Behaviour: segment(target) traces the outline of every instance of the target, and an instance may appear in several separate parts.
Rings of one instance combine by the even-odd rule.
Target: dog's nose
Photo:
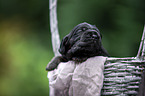
[[[98,36],[93,34],[92,37],[96,37]]]
[[[98,36],[93,34],[92,37],[96,39],[98,39]]]

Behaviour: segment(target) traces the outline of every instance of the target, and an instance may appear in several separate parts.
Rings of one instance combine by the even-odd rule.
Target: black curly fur
[[[62,56],[58,56],[61,57],[61,61],[60,59],[55,59],[55,60],[60,61],[56,63],[64,62],[68,62],[66,61],[72,60],[76,62],[76,63],[80,63],[85,61],[86,60],[91,57],[98,56],[109,56],[109,55],[105,49],[103,47],[101,41],[102,36],[101,36],[100,32],[96,26],[86,23],[82,23],[78,25],[68,34],[68,35],[64,37],[62,41],[60,46],[59,51],[60,52]],[[54,63],[51,62],[55,62],[57,61],[51,61],[48,65],[46,69],[47,70],[49,71],[55,69],[57,67],[58,64],[55,64],[55,66],[55,68],[51,68],[50,69],[50,65],[54,64]],[[53,66],[54,67],[54,65]]]

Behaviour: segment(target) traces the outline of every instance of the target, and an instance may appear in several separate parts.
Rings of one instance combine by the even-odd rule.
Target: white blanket
[[[100,96],[101,89],[103,85],[103,80],[104,76],[103,74],[104,68],[104,64],[107,58],[108,57],[99,56],[95,56],[97,57],[92,57],[88,59],[84,62],[79,64],[76,64],[72,61],[71,61],[64,63],[60,63],[57,70],[54,71],[53,76],[51,72],[49,73],[48,71],[49,85],[51,87],[52,87],[59,92],[60,95],[58,96]]]

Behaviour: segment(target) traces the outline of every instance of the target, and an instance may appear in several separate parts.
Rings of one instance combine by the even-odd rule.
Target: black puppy
[[[49,64],[47,65],[46,70],[50,71],[55,69],[61,61],[62,62],[66,62],[70,60],[76,61],[75,62],[76,64],[79,63],[86,61],[88,58],[96,56],[109,56],[109,55],[105,49],[103,47],[101,41],[102,36],[101,36],[100,32],[96,26],[86,23],[82,23],[78,25],[68,34],[68,35],[64,37],[62,41],[60,46],[59,51],[60,52],[62,56],[58,56],[53,58]]]

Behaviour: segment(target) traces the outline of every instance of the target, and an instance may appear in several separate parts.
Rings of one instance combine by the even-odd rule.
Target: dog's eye
[[[84,31],[88,30],[88,28],[84,27],[83,26],[81,30]]]
[[[80,28],[79,28],[75,34],[75,35],[83,32],[84,31],[88,30],[88,28],[84,27]]]
[[[77,29],[77,34],[83,31],[79,29],[78,31]]]

